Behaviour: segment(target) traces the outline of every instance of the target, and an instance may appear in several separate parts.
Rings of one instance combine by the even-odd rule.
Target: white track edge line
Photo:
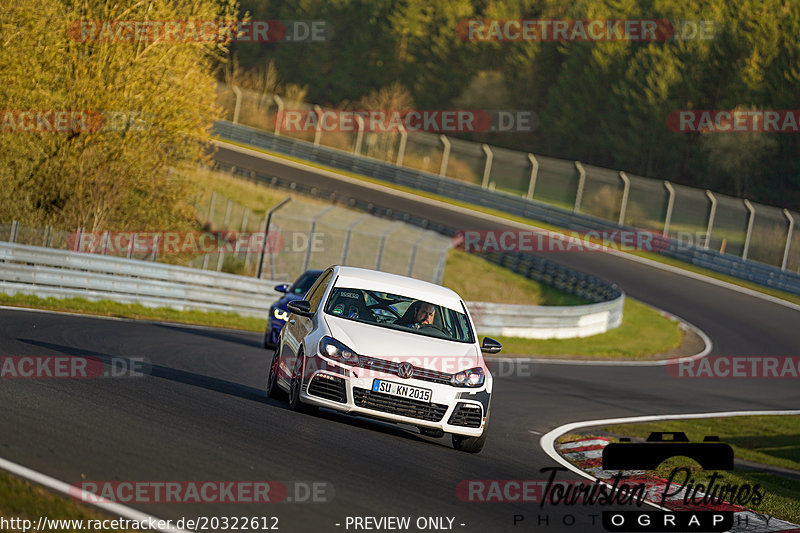
[[[104,511],[115,514],[121,517],[140,522],[161,521],[166,522],[166,519],[157,518],[127,506],[105,499],[42,473],[0,457],[0,469],[4,470],[35,483],[70,497],[80,496],[81,502],[97,507]],[[171,527],[157,530],[173,533],[188,533],[184,530]],[[92,502],[100,498],[99,502]]]
[[[437,207],[470,214],[477,217],[527,229],[531,228],[543,230],[533,224],[527,224],[455,205],[381,185],[328,170],[301,163],[249,148],[243,147],[217,139],[212,139],[213,143],[231,150],[279,163],[295,168],[318,173],[325,176],[406,198],[416,200]],[[698,280],[799,311],[800,305],[751,289],[728,282],[679,268],[674,266],[615,250],[605,251],[628,260],[638,262],[645,265]]]

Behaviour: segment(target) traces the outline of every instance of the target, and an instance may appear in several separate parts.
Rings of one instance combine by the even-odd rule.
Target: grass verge
[[[35,485],[4,472],[0,472],[0,518],[11,519],[30,520],[35,528],[40,516],[55,520],[83,520],[86,526],[88,520],[108,520],[113,518],[100,512],[93,508],[53,493],[39,486]],[[53,530],[70,533],[81,531],[74,527],[64,527]],[[125,531],[118,529],[106,529],[103,531]],[[9,531],[23,530],[20,528]]]
[[[680,431],[685,433],[691,442],[698,442],[708,435],[715,435],[732,446],[735,458],[777,467],[792,469],[800,472],[800,416],[747,416],[684,420],[670,420],[654,423],[621,424],[603,428],[607,432],[620,436],[645,438],[653,431]],[[721,473],[723,483],[754,486],[759,484],[766,494],[761,503],[744,505],[758,512],[800,524],[800,482],[768,472],[738,469]],[[691,460],[673,458],[660,464],[655,474],[667,478],[673,467],[690,465]],[[708,481],[710,475],[695,463],[690,469],[697,484]]]
[[[511,337],[497,337],[503,345],[502,355],[513,355],[520,354],[542,356],[578,356],[586,358],[609,358],[630,360],[639,359],[647,359],[654,355],[666,352],[680,345],[684,334],[677,323],[665,317],[661,313],[646,305],[630,298],[626,298],[622,324],[617,328],[605,333],[583,338],[542,340]]]
[[[569,235],[569,231],[559,227],[526,218],[508,214],[503,211],[456,200],[443,196],[398,185],[294,157],[266,150],[250,145],[222,139],[217,140],[306,165],[397,190],[440,201],[453,205],[467,208],[474,211],[496,216],[542,229]],[[793,294],[763,286],[677,260],[653,252],[619,252],[628,253],[658,262],[759,292],[800,305],[800,295]]]

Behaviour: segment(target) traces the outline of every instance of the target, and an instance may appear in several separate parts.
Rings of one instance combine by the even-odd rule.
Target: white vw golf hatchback
[[[478,453],[485,443],[493,380],[481,353],[498,353],[501,345],[488,337],[479,345],[471,318],[461,298],[452,290],[430,283],[402,276],[359,268],[336,266],[324,271],[302,300],[288,303],[289,319],[281,332],[277,348],[268,369],[267,394],[272,397],[287,392],[290,407],[295,410],[310,410],[319,407],[416,426],[423,435],[440,437],[449,432],[455,449]]]

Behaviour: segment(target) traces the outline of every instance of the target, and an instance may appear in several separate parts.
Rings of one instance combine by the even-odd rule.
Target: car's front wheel
[[[295,360],[295,364],[292,373],[292,377],[290,382],[288,402],[291,410],[300,412],[311,413],[315,411],[315,406],[308,405],[303,403],[300,398],[300,393],[302,385],[303,374],[303,370],[305,362],[305,354],[300,350]]]
[[[489,411],[487,410],[486,422],[484,425],[483,433],[477,437],[469,437],[453,434],[452,439],[453,447],[457,450],[469,453],[479,453],[483,448],[487,439],[489,418]]]

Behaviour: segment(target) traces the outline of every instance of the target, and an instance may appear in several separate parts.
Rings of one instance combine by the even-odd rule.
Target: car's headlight
[[[284,321],[287,321],[289,318],[289,312],[276,307],[273,311],[273,315],[276,319]]]
[[[324,356],[352,365],[358,364],[358,355],[352,350],[340,342],[328,336],[324,336],[320,341],[319,346],[319,353]]]
[[[474,368],[458,372],[451,377],[451,385],[461,387],[479,387],[483,385],[485,380],[485,373],[481,367]]]

